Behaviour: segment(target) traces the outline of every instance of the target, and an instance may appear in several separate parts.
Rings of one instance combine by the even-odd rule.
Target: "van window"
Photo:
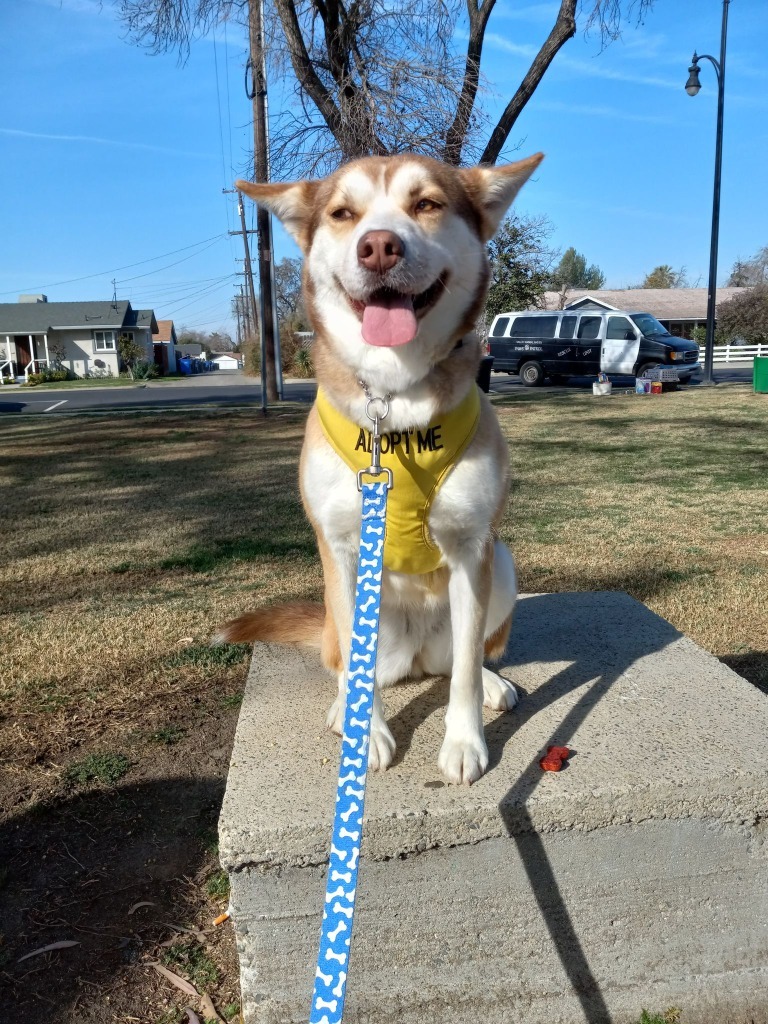
[[[586,340],[595,340],[599,338],[602,319],[601,316],[594,316],[582,315],[578,331],[578,338]]]
[[[574,331],[577,319],[576,315],[570,315],[568,316],[563,316],[560,323],[560,330],[559,337],[562,339],[572,339],[574,335]]]
[[[505,336],[510,321],[510,317],[501,317],[496,323],[492,332],[492,337],[496,338],[500,338]]]
[[[557,316],[548,317],[533,316],[529,317],[522,316],[516,318],[511,333],[511,337],[542,338],[554,338],[557,324]]]
[[[636,333],[628,318],[621,316],[609,316],[607,326],[606,339],[611,340],[634,340],[636,337]]]

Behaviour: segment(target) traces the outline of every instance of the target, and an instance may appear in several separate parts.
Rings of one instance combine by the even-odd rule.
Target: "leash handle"
[[[353,924],[362,831],[371,719],[373,706],[387,499],[391,481],[376,483],[361,481],[367,470],[358,475],[358,485],[362,491],[362,519],[354,613],[346,693],[346,703],[337,793],[318,957],[309,1020],[309,1024],[342,1024]]]

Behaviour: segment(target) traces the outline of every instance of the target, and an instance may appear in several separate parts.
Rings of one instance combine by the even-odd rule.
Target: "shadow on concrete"
[[[569,983],[579,1001],[587,1024],[611,1024],[611,1017],[581,941],[574,926],[540,835],[536,831],[525,804],[545,776],[537,763],[549,745],[571,745],[573,735],[615,683],[638,659],[659,652],[682,636],[673,626],[624,593],[576,593],[532,595],[519,603],[509,645],[501,662],[503,672],[514,681],[515,667],[537,662],[558,663],[567,665],[528,695],[521,693],[521,702],[515,712],[500,715],[485,729],[489,752],[489,772],[500,764],[505,746],[526,721],[576,690],[585,690],[500,802],[499,810],[509,836],[515,842],[540,911]],[[417,725],[447,702],[449,681],[439,677],[388,721],[398,744],[395,764],[399,763],[410,748]],[[551,625],[543,640],[538,622]]]
[[[585,648],[583,638],[555,629],[549,634],[543,650],[533,650],[526,638],[526,624],[537,620],[554,623],[570,618],[567,603],[575,598],[587,603],[592,595],[582,594],[532,596],[520,605],[524,622],[516,621],[504,666],[513,667],[534,660],[564,662],[568,665],[524,700],[515,714],[501,716],[486,729],[492,767],[500,762],[504,746],[522,723],[565,695],[586,686],[584,693],[563,718],[544,746],[505,795],[499,806],[508,833],[515,842],[536,900],[568,981],[580,1003],[587,1024],[611,1024],[612,1019],[560,890],[541,837],[535,830],[525,805],[543,777],[538,761],[548,745],[569,745],[571,737],[613,685],[639,658],[661,651],[681,635],[674,627],[638,603],[632,601],[631,620],[633,628],[622,636],[621,643],[612,643],[609,657],[600,645],[600,632],[613,624],[596,622],[592,626],[595,636],[595,645]],[[618,599],[629,602],[627,595],[613,595]]]

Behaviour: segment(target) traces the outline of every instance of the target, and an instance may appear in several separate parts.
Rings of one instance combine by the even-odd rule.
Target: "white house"
[[[214,355],[212,360],[219,370],[236,370],[241,368],[242,364],[238,355],[229,353]]]
[[[18,303],[0,303],[0,376],[28,377],[30,373],[39,371],[47,366],[59,364],[79,377],[96,376],[118,376],[120,368],[118,341],[122,336],[127,336],[146,348],[146,357],[150,362],[154,358],[152,334],[158,330],[153,310],[134,310],[129,301],[48,302],[45,295],[20,296]]]

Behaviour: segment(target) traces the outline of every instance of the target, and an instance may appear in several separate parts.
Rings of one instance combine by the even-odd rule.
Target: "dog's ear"
[[[303,181],[292,183],[254,183],[243,180],[236,180],[235,187],[240,191],[248,195],[259,204],[267,208],[280,220],[306,254],[309,241],[309,226],[311,218],[312,202],[317,182]]]
[[[481,235],[484,242],[493,237],[509,207],[520,189],[544,158],[544,153],[538,153],[528,158],[511,164],[498,167],[492,166],[480,166],[464,169],[459,172],[466,188],[480,214],[481,220]]]

